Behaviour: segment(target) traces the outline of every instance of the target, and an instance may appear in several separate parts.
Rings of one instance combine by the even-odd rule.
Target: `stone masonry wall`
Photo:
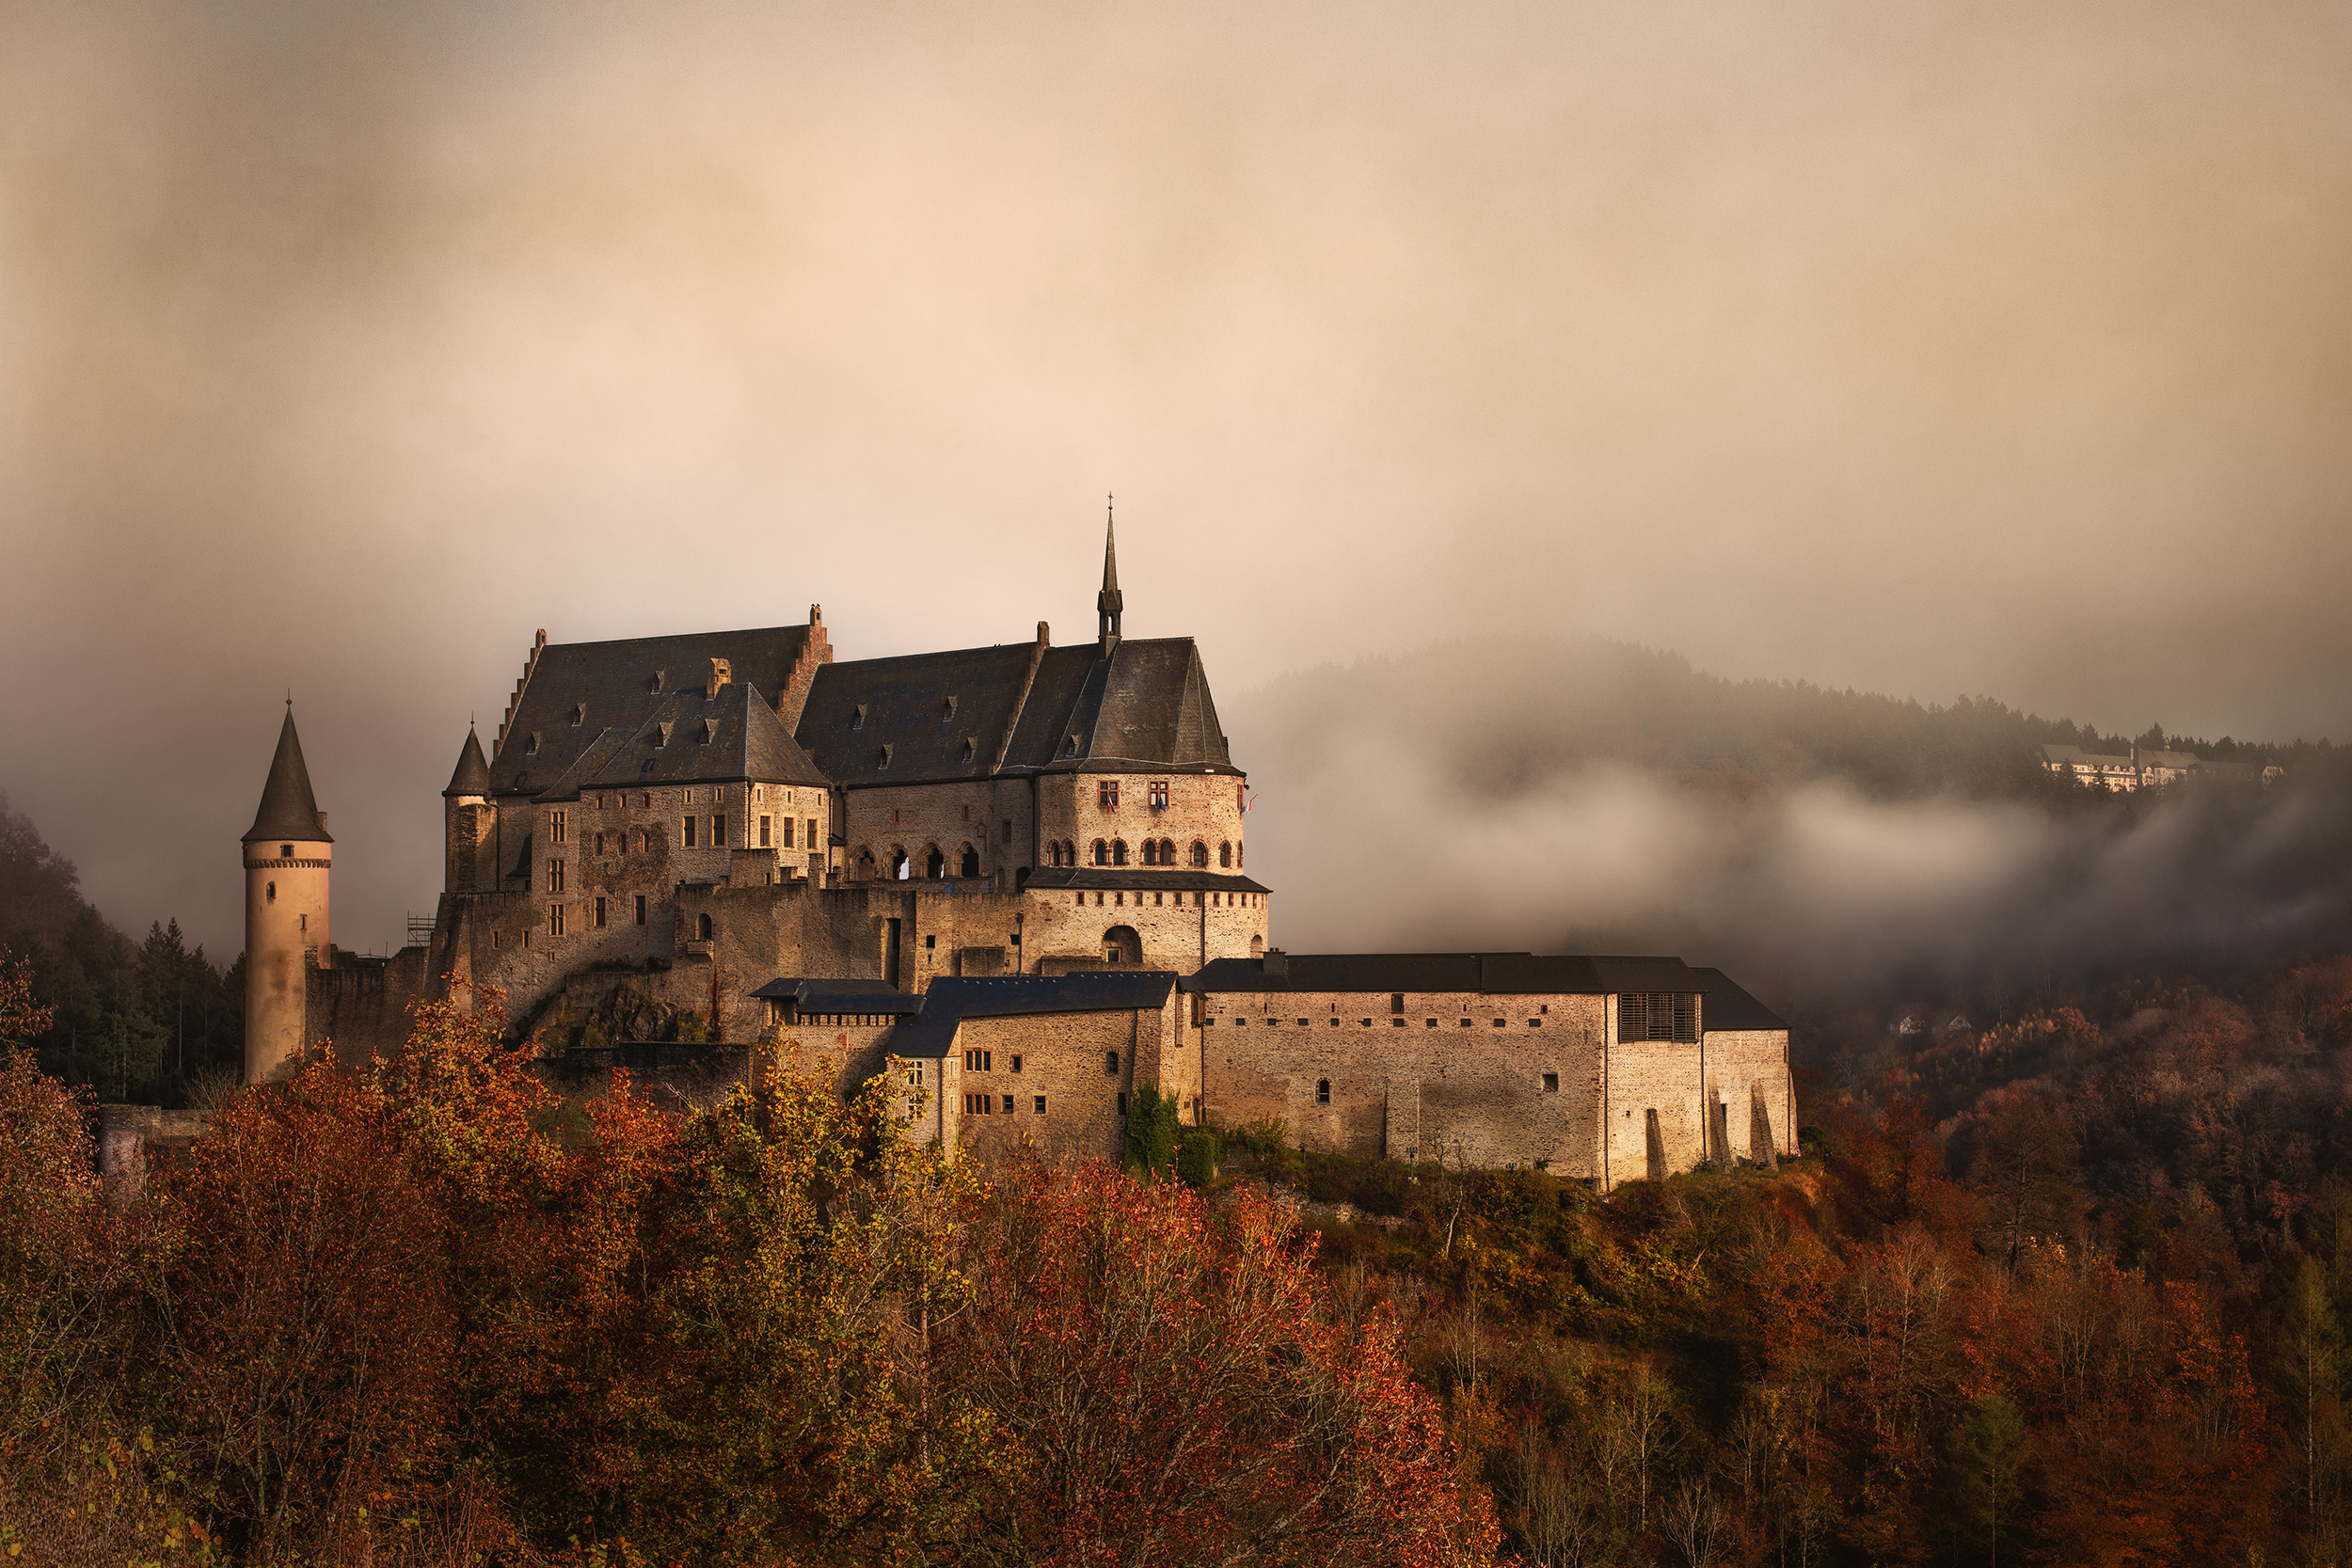
[[[1047,774],[1041,783],[1039,814],[1042,840],[1074,845],[1078,864],[1092,864],[1093,841],[1122,841],[1128,846],[1127,869],[1146,869],[1140,848],[1145,840],[1171,840],[1176,847],[1176,869],[1193,869],[1189,849],[1196,840],[1207,847],[1209,870],[1242,871],[1245,815],[1239,803],[1246,781],[1230,773],[1172,773]],[[1152,807],[1150,786],[1155,780],[1168,784],[1168,805],[1157,811]],[[1112,808],[1101,804],[1101,785],[1106,782],[1118,785],[1118,804]],[[1219,847],[1231,844],[1236,864],[1222,867],[1218,863]],[[1050,851],[1041,848],[1037,864],[1055,864]]]
[[[943,1106],[948,1139],[987,1164],[1000,1163],[1027,1143],[1054,1162],[1095,1157],[1118,1163],[1124,1148],[1123,1097],[1154,1081],[1154,1068],[1171,1055],[1179,1002],[1172,989],[1169,1004],[1161,1008],[965,1020],[956,1031],[955,1048],[944,1061]],[[988,1096],[988,1110],[966,1109],[967,1097]]]
[[[1761,1161],[1765,1151],[1753,1146],[1756,1107],[1760,1105],[1768,1118],[1772,1154],[1786,1159],[1797,1154],[1795,1108],[1787,1030],[1767,1031],[1708,1031],[1705,1037],[1706,1071],[1711,1101],[1725,1107],[1724,1129],[1731,1157]]]
[[[1213,958],[1248,957],[1262,949],[1270,932],[1269,895],[1248,895],[1247,908],[1232,900],[1244,896],[1198,891],[1031,889],[1026,895],[1024,952],[1029,972],[1038,973],[1048,960],[1077,960],[1059,964],[1061,970],[1101,965],[1109,933],[1122,929],[1134,932],[1139,946],[1139,967],[1190,974]]]
[[[1205,1119],[1229,1127],[1279,1118],[1303,1147],[1358,1155],[1490,1165],[1544,1164],[1564,1176],[1591,1176],[1597,1137],[1601,999],[1588,996],[1496,996],[1474,993],[1408,993],[1404,1014],[1391,1013],[1389,993],[1217,992],[1204,996],[1197,1037]]]
[[[1012,889],[1016,870],[1033,864],[1035,782],[1027,778],[978,778],[967,782],[856,788],[845,792],[845,876],[851,880],[887,880],[896,856],[903,852],[910,863],[909,881],[927,879],[929,851],[936,848],[942,856],[942,879],[961,879],[964,849],[977,852],[981,877],[1004,892]],[[983,752],[991,742],[980,736]]]

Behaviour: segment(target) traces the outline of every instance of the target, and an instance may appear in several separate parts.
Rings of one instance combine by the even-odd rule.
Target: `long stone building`
[[[1719,1160],[1794,1152],[1786,1026],[1723,975],[1672,959],[1483,954],[1294,957],[1269,947],[1273,894],[1247,872],[1248,792],[1191,639],[1124,640],[1114,539],[1106,542],[1095,638],[1057,648],[1041,622],[1032,642],[836,663],[819,606],[803,626],[589,643],[533,641],[489,752],[469,731],[444,795],[445,880],[430,935],[386,961],[340,955],[327,936],[328,840],[289,710],[255,824],[246,837],[249,1079],[264,1080],[320,1039],[351,1056],[392,1047],[416,999],[493,984],[559,1083],[592,1084],[616,1062],[702,1099],[784,1057],[830,1062],[847,1085],[892,1070],[924,1105],[922,1132],[989,1157],[1025,1140],[1059,1153],[1117,1155],[1130,1096],[1146,1085],[1176,1098],[1186,1119],[1232,1125],[1280,1120],[1307,1148],[1476,1164],[1533,1164],[1605,1183]]]

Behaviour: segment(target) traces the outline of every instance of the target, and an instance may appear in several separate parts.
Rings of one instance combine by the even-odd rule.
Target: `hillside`
[[[2068,784],[2037,764],[2045,741],[2120,750],[2128,740],[1975,697],[1942,706],[1789,682],[1731,682],[1694,672],[1677,656],[1593,639],[1471,641],[1289,675],[1229,701],[1222,718],[1258,793],[1250,824],[1252,870],[1276,888],[1277,940],[1296,951],[1466,948],[1663,951],[1729,967],[1787,1013],[1843,1030],[1912,1003],[1948,1004],[1986,1022],[2096,996],[2126,978],[2177,967],[2215,983],[2250,980],[2281,961],[2352,948],[2352,764],[2327,740],[2276,744],[2166,736],[2156,729],[2132,738],[2287,770],[2272,786],[2186,784],[2146,796],[2109,796]]]

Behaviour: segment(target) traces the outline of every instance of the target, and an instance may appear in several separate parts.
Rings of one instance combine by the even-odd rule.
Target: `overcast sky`
[[[1129,633],[1199,635],[1221,692],[1304,665],[1507,626],[1588,629],[1680,649],[1703,668],[1948,699],[1976,691],[2101,725],[2271,737],[2351,732],[2352,15],[2343,6],[1627,0],[1626,4],[853,6],[0,4],[0,788],[83,868],[88,894],[126,927],[174,913],[224,959],[239,946],[237,858],[289,687],[338,847],[337,939],[379,947],[438,893],[438,797],[472,711],[492,731],[535,627],[558,641],[799,621],[819,600],[842,657],[1090,632],[1104,492],[1118,491]]]

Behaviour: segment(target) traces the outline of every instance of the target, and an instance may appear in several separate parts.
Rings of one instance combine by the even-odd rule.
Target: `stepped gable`
[[[1703,1022],[1707,1032],[1787,1030],[1788,1023],[1719,970],[1711,967],[1694,967],[1692,973],[1700,977],[1704,988]]]
[[[818,670],[796,737],[834,781],[848,786],[931,783],[1046,770],[1126,771],[1234,771],[1200,659],[1192,638],[1120,641],[1106,659],[1092,643],[1042,649],[1025,643],[830,664]]]
[[[1186,990],[1219,991],[1380,992],[1473,992],[1488,994],[1602,994],[1630,992],[1697,992],[1703,990],[1703,974],[1673,958],[1527,954],[1413,954],[1278,955],[1271,967],[1263,958],[1215,958],[1182,983]]]
[[[928,985],[919,1015],[912,1022],[900,1025],[891,1039],[890,1053],[904,1058],[943,1058],[950,1052],[957,1025],[965,1018],[1032,1016],[1091,1011],[1155,1010],[1165,1006],[1178,977],[1173,972],[1139,970],[1082,972],[1055,976],[939,977]]]
[[[448,786],[443,793],[445,798],[467,796],[488,796],[491,792],[491,778],[487,763],[473,727],[469,725],[469,735]]]
[[[246,844],[275,839],[316,843],[332,843],[317,807],[289,703],[254,823],[241,841]]]
[[[730,680],[712,692],[703,687],[668,693],[634,728],[604,731],[584,749],[578,764],[546,791],[543,800],[576,799],[582,790],[623,789],[671,784],[744,781],[825,787],[829,781],[785,729],[765,695],[747,682]]]
[[[727,661],[731,685],[749,685],[770,693],[784,691],[811,638],[810,626],[796,626],[544,646],[537,650],[512,718],[503,728],[490,769],[497,793],[538,795],[567,774],[603,730],[615,729],[629,736],[681,689],[700,689],[709,682],[712,658]]]

